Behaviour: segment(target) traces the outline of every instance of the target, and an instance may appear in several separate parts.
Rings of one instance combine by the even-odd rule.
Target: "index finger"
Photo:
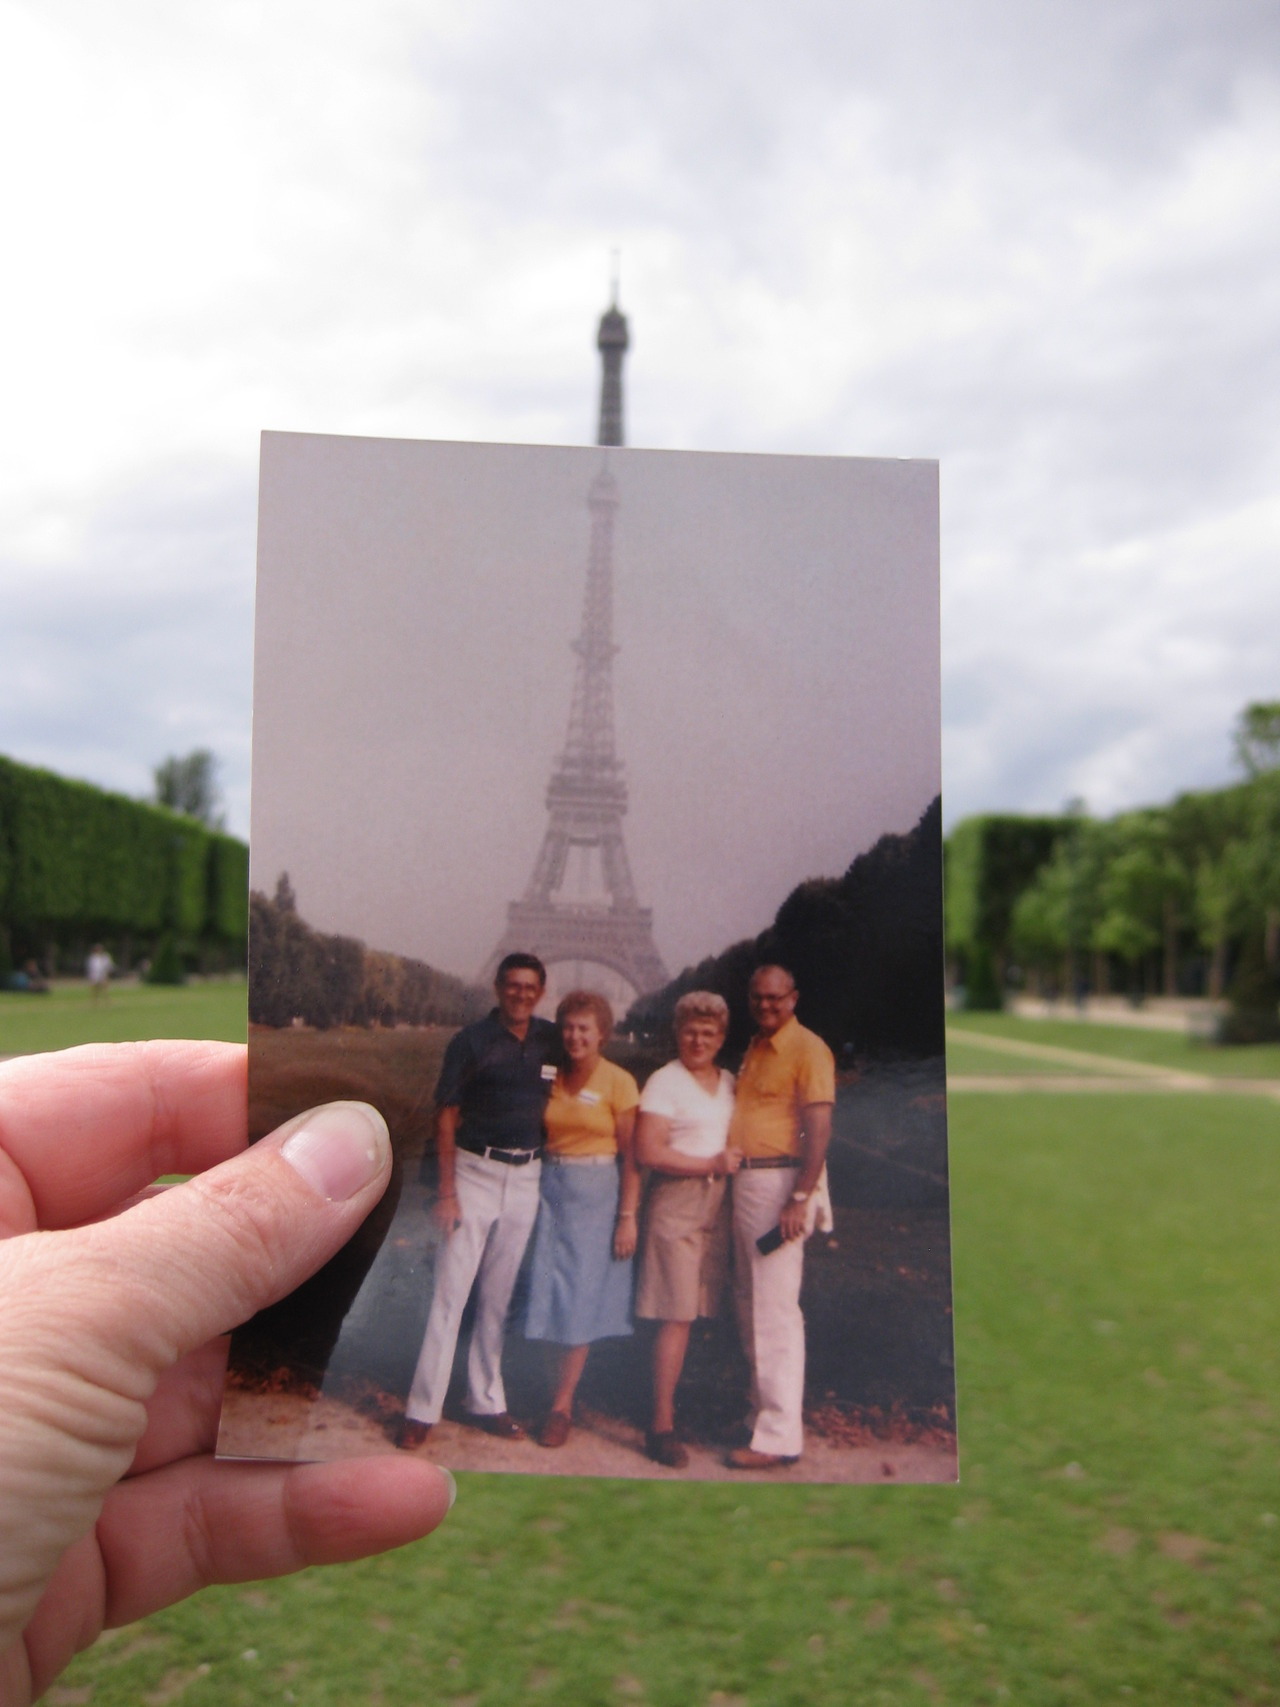
[[[244,1149],[247,1139],[247,1050],[233,1043],[169,1041],[94,1045],[15,1059],[0,1065],[0,1236],[79,1225],[110,1211],[165,1173],[200,1173]]]

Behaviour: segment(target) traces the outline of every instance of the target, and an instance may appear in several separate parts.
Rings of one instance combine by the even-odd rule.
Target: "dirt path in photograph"
[[[948,1075],[949,1092],[1126,1092],[1141,1091],[1226,1093],[1264,1096],[1280,1101],[1280,1080],[1235,1078],[1190,1072],[1079,1049],[998,1037],[965,1029],[956,1034],[965,1045],[998,1053],[1081,1068],[1081,1074],[1045,1073],[973,1075],[965,1074]]]
[[[472,1426],[447,1419],[438,1424],[419,1454],[454,1470],[661,1480],[869,1484],[874,1483],[948,1483],[957,1480],[955,1452],[939,1446],[875,1441],[861,1446],[838,1445],[810,1436],[802,1459],[794,1466],[768,1472],[738,1473],[724,1465],[725,1448],[689,1445],[690,1464],[682,1471],[664,1469],[644,1457],[642,1433],[622,1420],[593,1413],[579,1422],[564,1447],[552,1451],[529,1440],[512,1442],[494,1439]],[[384,1455],[397,1450],[378,1421],[326,1396],[312,1402],[291,1393],[268,1397],[231,1391],[225,1397],[219,1451],[224,1456],[300,1461]]]

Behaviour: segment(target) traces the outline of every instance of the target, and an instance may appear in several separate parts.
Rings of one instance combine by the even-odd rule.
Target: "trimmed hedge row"
[[[980,950],[1001,958],[1008,952],[1013,908],[1071,824],[1067,817],[986,814],[964,819],[953,829],[945,845],[946,940],[949,953],[969,956]]]
[[[216,940],[233,946],[244,943],[248,920],[248,850],[245,844],[185,816],[0,757],[0,920],[13,932],[65,941],[72,934],[111,936],[130,932],[146,938],[169,930],[188,940]]]

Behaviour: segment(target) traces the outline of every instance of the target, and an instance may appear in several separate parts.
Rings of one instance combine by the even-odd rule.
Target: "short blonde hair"
[[[729,1008],[723,997],[714,992],[703,990],[689,991],[677,1001],[673,1015],[673,1031],[678,1034],[684,1025],[694,1020],[709,1020],[716,1024],[726,1034],[729,1026]]]
[[[556,1008],[555,1021],[557,1027],[561,1027],[565,1019],[572,1014],[588,1012],[595,1017],[603,1042],[608,1040],[613,1030],[614,1018],[610,1005],[604,996],[598,993],[580,989],[568,992],[561,1000]]]

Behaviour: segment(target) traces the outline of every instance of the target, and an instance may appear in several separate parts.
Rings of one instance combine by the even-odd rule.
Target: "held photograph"
[[[255,667],[249,1012],[251,1139],[325,1100],[371,1102],[388,1120],[396,1163],[386,1196],[346,1248],[298,1291],[242,1326],[233,1337],[218,1446],[221,1457],[315,1460],[409,1450],[456,1468],[564,1475],[854,1483],[953,1481],[957,1476],[943,1025],[937,464],[925,461],[401,441],[268,432],[262,445]]]

